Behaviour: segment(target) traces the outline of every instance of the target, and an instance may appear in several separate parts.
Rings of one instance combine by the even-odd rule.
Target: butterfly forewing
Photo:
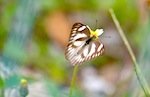
[[[85,25],[80,23],[75,23],[72,28],[69,40],[69,43],[66,50],[66,58],[70,61],[71,65],[72,63],[73,65],[82,63],[84,61],[89,60],[98,56],[102,54],[104,50],[104,47],[102,43],[99,42],[101,41],[96,40],[98,41],[92,41],[90,38],[90,32],[89,28]],[[86,42],[89,41],[88,43]]]

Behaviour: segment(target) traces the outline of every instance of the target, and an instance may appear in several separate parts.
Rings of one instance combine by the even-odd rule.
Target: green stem
[[[73,96],[72,95],[72,93],[76,79],[76,77],[78,70],[78,65],[75,65],[74,70],[73,68],[73,73],[72,77],[71,84],[69,92],[69,97]]]
[[[114,22],[121,37],[129,53],[134,64],[134,69],[138,80],[140,85],[142,88],[144,92],[146,97],[150,97],[150,90],[147,83],[145,79],[141,73],[141,71],[137,62],[135,56],[131,47],[122,29],[119,23],[113,10],[114,9],[110,9],[109,11]]]

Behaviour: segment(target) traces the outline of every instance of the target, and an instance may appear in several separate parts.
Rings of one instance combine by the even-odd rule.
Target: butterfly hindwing
[[[96,41],[91,40],[90,36],[90,32],[89,28],[85,25],[80,23],[75,23],[72,28],[69,40],[69,43],[66,50],[66,58],[70,61],[71,65],[72,63],[73,65],[82,63],[84,61],[89,60],[98,56],[102,54],[104,50],[104,46],[103,45],[99,40],[94,40]]]
[[[94,58],[98,56],[103,54],[104,50],[104,45],[98,41],[92,41],[92,42],[84,47],[83,48],[81,52],[80,51],[81,57],[81,59],[80,60],[76,60],[78,65],[80,62],[81,64],[81,62],[89,60]]]
[[[100,55],[102,55],[102,54],[104,50],[104,46],[101,42],[100,44],[100,41],[96,40],[98,41],[94,41],[89,44],[90,46],[91,47],[87,49],[90,49],[87,51],[89,51],[87,56],[85,56],[87,61],[88,60],[89,60],[96,57]]]

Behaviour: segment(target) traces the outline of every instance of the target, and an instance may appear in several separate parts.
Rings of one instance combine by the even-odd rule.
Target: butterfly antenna
[[[96,18],[96,30],[98,27],[98,20]]]

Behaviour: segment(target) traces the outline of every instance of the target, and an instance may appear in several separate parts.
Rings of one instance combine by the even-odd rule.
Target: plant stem
[[[119,23],[113,10],[114,9],[110,9],[109,11],[114,22],[121,37],[129,53],[134,64],[134,70],[135,72],[140,85],[144,92],[146,97],[150,97],[150,90],[147,83],[145,79],[141,73],[141,71],[137,62],[135,56],[131,47],[122,29]]]
[[[73,96],[72,95],[72,93],[76,79],[76,77],[78,70],[78,65],[75,65],[73,70],[72,81],[71,79],[71,84],[69,92],[69,97]]]

